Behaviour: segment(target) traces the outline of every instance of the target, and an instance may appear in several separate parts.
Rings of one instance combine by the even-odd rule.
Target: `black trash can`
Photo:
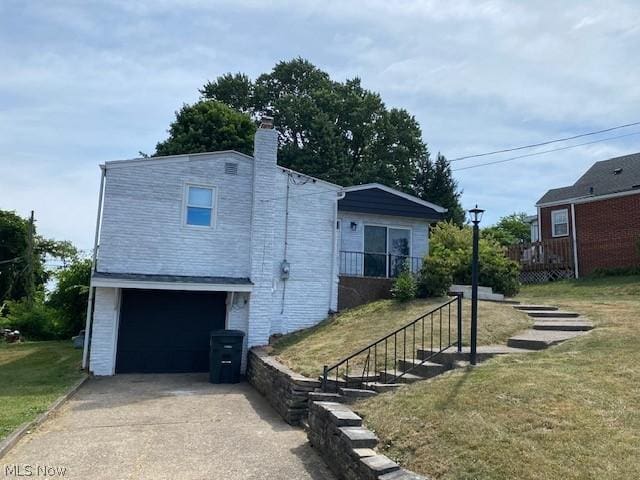
[[[224,383],[236,383],[240,382],[241,365],[242,357],[244,332],[239,330],[216,330],[211,332],[210,337],[210,382],[215,384]]]

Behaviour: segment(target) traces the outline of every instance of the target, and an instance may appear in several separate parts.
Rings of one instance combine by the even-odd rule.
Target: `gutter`
[[[95,287],[90,285],[86,317],[84,344],[83,349],[82,366],[83,370],[88,368],[89,351],[89,347],[91,339],[91,332],[93,312],[93,307],[95,291]],[[104,188],[106,173],[106,165],[100,165],[101,175],[95,233],[92,260],[92,266],[91,270],[92,274],[97,270],[97,253],[101,219],[103,200]]]
[[[572,231],[573,250],[574,264],[574,268],[575,278],[578,279],[579,277],[578,253],[577,250],[577,231],[575,219],[575,203],[571,203],[571,209]]]
[[[329,296],[329,306],[328,311],[332,313],[333,294],[334,286],[334,282],[336,282],[336,264],[338,263],[337,254],[337,240],[338,242],[337,234],[338,230],[337,226],[338,218],[338,201],[344,198],[347,192],[343,191],[339,191],[334,205],[334,213],[332,233],[331,269],[331,274],[330,276],[331,280]]]

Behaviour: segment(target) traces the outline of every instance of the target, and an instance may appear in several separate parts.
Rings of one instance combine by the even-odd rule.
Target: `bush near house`
[[[419,296],[435,296],[444,294],[452,283],[471,284],[472,236],[472,229],[468,226],[460,227],[447,222],[441,222],[432,231],[430,241],[430,255],[425,258],[419,277]],[[491,287],[494,291],[509,296],[517,294],[519,290],[519,265],[505,256],[503,247],[490,236],[480,238],[479,247],[479,281],[481,285]]]
[[[394,282],[391,291],[392,297],[401,302],[405,302],[413,299],[416,297],[417,287],[416,280],[410,271],[407,264],[402,270]]]

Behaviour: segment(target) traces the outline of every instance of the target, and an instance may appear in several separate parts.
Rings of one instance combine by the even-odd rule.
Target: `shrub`
[[[437,297],[446,295],[453,282],[453,278],[452,274],[453,268],[453,264],[446,258],[442,256],[436,256],[432,255],[425,258],[418,278],[417,293],[419,297]]]
[[[414,299],[416,295],[417,286],[416,285],[416,281],[414,277],[407,266],[405,266],[394,281],[391,291],[393,298],[401,302],[405,302]]]
[[[430,242],[430,256],[425,258],[420,274],[419,287],[419,294],[425,296],[432,296],[445,294],[448,288],[452,283],[471,284],[472,242],[472,229],[468,226],[460,228],[450,223],[444,222],[438,224],[432,231]],[[509,296],[515,295],[519,289],[519,265],[506,257],[502,246],[490,236],[480,238],[479,247],[479,281],[480,285],[491,287],[494,291]]]
[[[57,316],[56,311],[42,302],[42,299],[38,299],[30,306],[24,300],[18,301],[7,301],[6,306],[8,313],[5,317],[0,318],[0,326],[6,328],[19,330],[24,337],[30,340],[50,340],[59,338],[58,332],[59,328],[56,322]]]

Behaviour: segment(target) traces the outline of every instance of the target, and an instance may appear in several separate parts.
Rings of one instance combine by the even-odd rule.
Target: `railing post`
[[[462,303],[463,293],[458,291],[457,296],[457,350],[459,354],[462,350]]]
[[[328,372],[328,367],[326,364],[323,369],[323,376],[322,385],[321,387],[323,392],[326,392],[326,388]]]

